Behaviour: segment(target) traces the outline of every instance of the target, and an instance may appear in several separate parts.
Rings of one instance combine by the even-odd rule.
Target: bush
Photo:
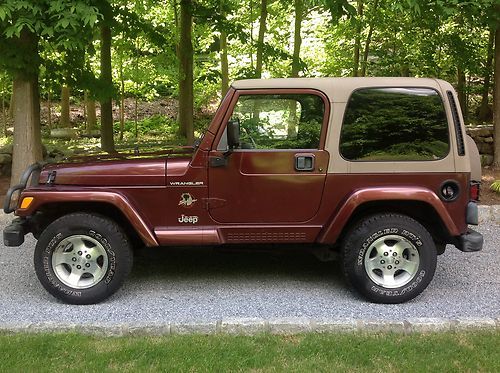
[[[495,181],[491,184],[490,189],[494,191],[495,192],[500,194],[500,180],[497,180]]]

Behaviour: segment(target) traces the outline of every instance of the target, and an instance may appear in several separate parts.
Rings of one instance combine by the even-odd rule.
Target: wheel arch
[[[318,242],[325,244],[332,244],[340,241],[349,229],[358,221],[370,215],[382,213],[399,213],[413,218],[425,227],[436,242],[443,243],[450,242],[452,236],[458,235],[459,231],[440,199],[432,191],[421,188],[413,188],[411,191],[405,188],[397,188],[393,190],[386,188],[375,188],[359,191],[352,194],[346,201],[333,215],[329,222],[319,235]]]
[[[19,216],[35,216],[39,232],[54,220],[64,215],[76,212],[96,213],[106,217],[114,221],[124,228],[125,232],[134,243],[142,242],[145,246],[158,246],[157,240],[151,229],[139,213],[129,204],[125,198],[118,194],[114,193],[102,192],[98,194],[90,194],[79,192],[72,193],[68,192],[47,192],[43,193],[30,193],[29,195],[34,197],[35,204],[28,210],[20,210],[16,211]]]

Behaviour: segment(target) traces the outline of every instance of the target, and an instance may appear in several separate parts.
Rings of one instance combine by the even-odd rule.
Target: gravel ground
[[[209,322],[231,318],[256,318],[261,319],[296,318],[320,319],[342,318],[395,321],[400,321],[411,318],[500,318],[500,225],[485,221],[478,229],[484,235],[486,244],[483,251],[478,253],[464,253],[452,248],[439,258],[435,277],[425,292],[412,301],[401,305],[379,305],[368,303],[349,291],[342,277],[339,263],[321,263],[307,253],[294,251],[290,253],[268,252],[227,252],[197,249],[145,249],[136,256],[132,274],[119,292],[105,302],[97,305],[77,306],[63,304],[45,292],[35,275],[32,260],[35,241],[30,234],[21,248],[0,247],[0,324],[11,325],[30,323],[68,323],[82,325],[97,323],[186,323]],[[0,215],[0,230],[6,225],[12,216]]]

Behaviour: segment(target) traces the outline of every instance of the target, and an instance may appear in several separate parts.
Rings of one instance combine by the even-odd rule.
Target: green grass
[[[333,371],[376,372],[464,372],[500,372],[500,333],[496,331],[485,332],[399,335],[401,334],[313,334],[290,336],[275,336],[267,334],[252,337],[219,335],[213,336],[194,335],[153,337],[149,336],[113,337],[101,337],[73,334],[28,334],[0,335],[0,371],[16,372],[35,371],[117,371],[121,372],[144,371],[179,371],[202,372],[209,371],[308,372],[312,371],[329,372]]]

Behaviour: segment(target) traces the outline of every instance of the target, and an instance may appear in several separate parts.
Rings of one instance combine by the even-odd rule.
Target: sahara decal
[[[178,218],[178,222],[181,223],[188,223],[195,224],[197,223],[199,219],[198,216],[187,216],[183,214]]]
[[[187,208],[191,208],[197,200],[189,193],[182,193],[181,196],[181,198],[178,204],[180,206],[186,207]]]

